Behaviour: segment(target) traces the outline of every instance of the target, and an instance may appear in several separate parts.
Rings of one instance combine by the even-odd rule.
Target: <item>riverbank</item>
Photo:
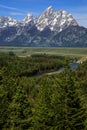
[[[33,77],[41,77],[47,75],[48,76],[52,75],[59,74],[62,72],[64,72],[62,71],[66,68],[65,67],[61,67],[61,68],[55,71],[53,71],[45,73],[39,74],[32,76]],[[71,63],[70,64],[70,68],[74,70],[77,69],[79,64],[75,62]]]
[[[78,60],[77,63],[81,64],[86,61],[87,61],[87,56],[84,56]]]

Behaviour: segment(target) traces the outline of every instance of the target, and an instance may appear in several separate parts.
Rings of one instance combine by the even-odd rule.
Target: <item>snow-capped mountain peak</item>
[[[21,26],[25,27],[23,26],[28,26],[28,28],[31,28],[32,26],[36,26],[39,31],[41,31],[45,28],[48,27],[51,31],[55,31],[59,32],[63,30],[69,26],[71,25],[73,26],[77,26],[78,24],[71,14],[64,10],[54,11],[54,8],[51,6],[49,6],[46,10],[42,12],[40,16],[38,18],[34,18],[32,14],[30,14],[30,13],[26,15],[26,16],[23,20],[19,22],[14,19],[10,17],[0,17],[0,28],[12,26],[17,26],[17,27]]]
[[[49,23],[53,20],[54,10],[52,6],[50,6],[37,18],[36,23],[36,25],[38,29],[38,30],[42,31],[46,26],[49,26]]]
[[[54,11],[53,7],[51,6],[49,7],[38,17],[36,25],[38,29],[38,30],[42,31],[47,25],[52,31],[58,31],[59,32],[71,25],[75,26],[78,25],[78,24],[74,18],[73,18],[71,14],[70,14],[66,11],[64,10]]]
[[[49,6],[46,10],[54,9],[53,8],[53,6]]]
[[[46,13],[48,15],[52,14],[54,12],[54,8],[51,6],[50,6],[42,13]]]
[[[35,19],[32,14],[27,14],[26,16],[22,21],[22,25],[24,26],[29,25],[29,28],[33,26],[35,23]]]
[[[64,10],[61,10],[55,11],[51,5],[36,18],[34,18],[31,14],[27,14],[25,18],[21,21],[17,21],[14,19],[10,17],[0,17],[0,45],[5,45],[24,46],[37,47],[35,46],[41,47],[39,46],[50,47],[56,47],[64,46],[69,47],[74,46],[72,47],[78,46],[76,47],[80,46],[84,47],[85,45],[87,48],[87,29],[83,27],[80,27],[76,21],[71,14]]]
[[[28,23],[34,19],[32,14],[27,14],[25,18],[23,20],[24,23]]]
[[[7,27],[12,26],[13,26],[17,24],[17,20],[16,20],[11,17],[5,17],[1,16],[0,19],[0,28],[6,27],[9,26]]]
[[[75,26],[79,25],[78,24],[71,14],[64,10],[60,10],[55,12],[54,13],[54,17],[52,23],[51,21],[50,29],[54,31],[55,31],[55,30],[60,32],[61,31],[65,29],[66,28],[71,25]]]

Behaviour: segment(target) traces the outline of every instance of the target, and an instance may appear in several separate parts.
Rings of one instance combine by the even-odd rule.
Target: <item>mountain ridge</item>
[[[48,46],[52,47],[57,46],[55,47],[61,46],[65,46],[70,47],[77,46],[75,47],[81,46],[79,47],[87,46],[87,28],[81,27],[73,17],[71,14],[64,10],[62,10],[54,11],[54,7],[50,6],[37,17],[39,18],[34,18],[32,14],[27,14],[25,18],[21,21],[18,21],[10,17],[0,17],[0,45],[22,46],[43,46],[47,47]]]

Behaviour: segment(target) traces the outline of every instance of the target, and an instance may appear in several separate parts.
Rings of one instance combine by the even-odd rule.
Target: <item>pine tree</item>
[[[63,95],[61,87],[60,89],[59,81],[60,83],[59,79],[55,80],[55,78],[51,77],[50,78],[46,78],[42,79],[41,83],[40,84],[39,91],[35,106],[34,113],[34,129],[37,130],[52,130],[56,129],[54,130],[60,129],[61,125],[63,126],[62,117],[63,119],[63,105],[61,100],[63,100]]]
[[[64,128],[62,129],[67,130],[80,130],[78,129],[82,130],[86,127],[84,126],[85,116],[85,111],[82,106],[81,103],[81,102],[78,91],[79,87],[78,89],[79,84],[75,79],[73,76],[73,75],[72,71],[68,72],[68,74],[65,70],[65,77],[62,78],[62,82],[64,82],[63,86],[62,86],[65,92],[64,105],[65,103],[64,112],[65,117],[64,122]]]
[[[19,86],[17,89],[16,93],[13,97],[13,99],[12,103],[11,103],[9,108],[10,110],[10,114],[9,119],[10,129],[15,130],[20,130],[18,129],[25,130],[31,127],[31,118],[32,114],[31,110],[31,106],[29,102],[23,87]]]

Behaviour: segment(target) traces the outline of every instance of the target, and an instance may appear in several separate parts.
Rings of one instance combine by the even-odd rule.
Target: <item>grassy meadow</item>
[[[33,54],[45,54],[54,55],[69,56],[73,56],[78,57],[83,56],[87,56],[87,48],[39,48],[25,47],[0,47],[0,52],[2,52],[7,53],[12,52],[18,56],[29,56]]]

